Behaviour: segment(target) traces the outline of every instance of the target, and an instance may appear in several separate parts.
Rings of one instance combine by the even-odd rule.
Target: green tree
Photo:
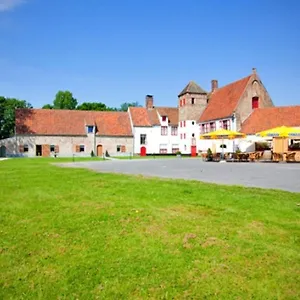
[[[127,111],[129,107],[141,107],[138,102],[130,102],[132,103],[124,102],[126,103],[122,103],[120,107],[120,111]]]
[[[79,110],[97,111],[106,111],[110,109],[103,103],[99,102],[85,102],[80,105],[78,105],[76,109]]]
[[[53,109],[53,105],[49,104],[47,104],[43,106],[42,109]]]
[[[20,100],[13,98],[7,98],[0,96],[0,139],[1,139],[7,138],[14,135],[15,131],[15,109],[20,108],[32,108],[31,104],[27,102],[24,100]]]
[[[77,103],[78,103],[76,99],[74,98],[72,93],[69,91],[58,91],[53,102],[53,108],[56,109],[67,109],[72,110],[76,109]]]

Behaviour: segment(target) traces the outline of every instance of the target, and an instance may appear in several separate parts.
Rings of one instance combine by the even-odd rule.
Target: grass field
[[[299,194],[268,190],[213,185],[187,181],[148,179],[141,177],[95,173],[82,169],[59,168],[49,164],[50,159],[13,159],[0,162],[0,299],[209,299],[300,299],[300,219]]]

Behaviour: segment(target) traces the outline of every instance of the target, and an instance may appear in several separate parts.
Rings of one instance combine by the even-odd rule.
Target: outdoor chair
[[[277,161],[276,162],[284,160],[283,159],[283,154],[279,153],[273,153],[273,161]]]
[[[249,158],[251,162],[254,162],[256,158],[256,153],[255,152],[251,152],[250,154],[249,152]]]
[[[296,161],[295,156],[296,158],[296,152],[290,152],[292,153],[288,153],[286,156],[286,161],[290,162],[291,161]]]
[[[221,154],[219,153],[214,153],[213,156],[213,161],[216,161],[217,162],[221,160]]]

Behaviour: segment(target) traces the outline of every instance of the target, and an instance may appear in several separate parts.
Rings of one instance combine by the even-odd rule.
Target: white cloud
[[[8,11],[12,10],[16,7],[26,2],[24,1],[26,0],[0,0],[0,12]]]

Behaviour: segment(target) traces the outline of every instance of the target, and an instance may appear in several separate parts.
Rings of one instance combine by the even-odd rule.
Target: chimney
[[[256,74],[256,70],[257,72],[256,68],[252,68],[252,73],[255,74]]]
[[[211,83],[211,92],[214,92],[217,88],[218,90],[218,80],[212,80]]]
[[[154,104],[153,97],[152,95],[146,95],[146,98],[145,105],[147,109],[151,109],[155,106],[152,105]]]

